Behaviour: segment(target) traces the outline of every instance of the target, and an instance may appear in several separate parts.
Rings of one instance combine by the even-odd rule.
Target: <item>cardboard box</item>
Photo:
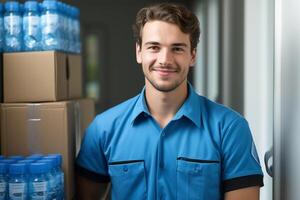
[[[68,200],[73,199],[74,197],[74,166],[76,150],[76,135],[80,140],[83,131],[87,128],[94,116],[94,101],[89,99],[83,99],[76,101],[71,101],[47,103],[35,104],[13,103],[5,104],[1,104],[1,146],[2,154],[6,156],[15,155],[22,155],[27,156],[36,153],[48,154],[51,153],[61,153],[63,157],[63,163],[62,167],[65,174],[65,192]]]
[[[78,98],[82,98],[82,73],[81,56],[76,54],[67,54],[62,52],[52,51],[42,51],[40,52],[28,52],[8,53],[4,53],[3,57],[4,77],[4,102],[8,103],[17,102],[42,102],[66,100]]]
[[[3,55],[4,54],[0,53],[0,102],[3,102]]]

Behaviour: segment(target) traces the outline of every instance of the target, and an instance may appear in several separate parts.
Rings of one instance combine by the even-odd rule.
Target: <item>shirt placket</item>
[[[166,199],[166,191],[163,178],[164,178],[165,163],[164,162],[164,143],[166,132],[166,126],[165,128],[161,130],[160,137],[158,143],[158,148],[157,153],[158,151],[157,162],[158,166],[157,167],[157,198],[158,200],[162,200]]]

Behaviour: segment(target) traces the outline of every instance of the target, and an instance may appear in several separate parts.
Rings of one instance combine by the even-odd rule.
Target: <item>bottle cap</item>
[[[31,174],[35,174],[48,173],[50,169],[50,167],[49,163],[43,162],[37,162],[35,163],[31,163],[29,166],[29,171]]]
[[[26,167],[27,169],[26,164],[22,163],[12,163],[14,164],[10,164],[9,167],[9,173],[12,174],[16,174],[14,175],[19,174],[25,174],[27,172],[26,169]]]
[[[20,8],[20,4],[16,1],[9,1],[5,3],[5,10],[9,12],[17,12],[21,11]]]
[[[0,174],[6,174],[8,170],[8,164],[6,163],[0,163]]]
[[[39,11],[39,5],[37,1],[26,1],[24,5],[24,10],[27,11],[37,11],[35,12]]]

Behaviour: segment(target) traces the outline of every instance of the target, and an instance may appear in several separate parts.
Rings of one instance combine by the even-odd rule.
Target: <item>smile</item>
[[[153,71],[156,72],[161,76],[168,76],[177,72],[177,71],[176,69],[168,68],[154,68]]]

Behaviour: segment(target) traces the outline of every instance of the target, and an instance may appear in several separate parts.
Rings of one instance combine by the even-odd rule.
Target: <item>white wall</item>
[[[272,0],[229,0],[225,1],[217,0],[202,0],[197,5],[197,11],[203,31],[200,41],[197,65],[195,71],[195,85],[198,92],[233,108],[243,114],[249,122],[258,151],[261,163],[264,173],[264,181],[265,185],[261,190],[261,200],[272,200],[272,179],[266,172],[264,164],[264,158],[265,152],[271,148],[273,143],[273,75],[274,31],[274,4]],[[217,87],[215,77],[217,77]]]
[[[265,152],[271,148],[273,144],[273,69],[274,27],[274,3],[270,0],[245,0],[245,21],[244,25],[245,31],[244,66],[244,114],[249,122],[258,151],[264,172],[264,181],[265,185],[261,191],[261,200],[272,200],[272,179],[266,172],[263,160]]]
[[[299,160],[300,148],[299,142],[300,138],[299,132],[300,128],[299,118],[300,108],[300,92],[299,88],[300,82],[300,59],[299,55],[300,49],[300,0],[276,0],[276,19],[275,24],[276,28],[275,35],[275,53],[276,57],[275,68],[275,81],[277,85],[275,89],[276,95],[276,125],[280,124],[275,131],[275,149],[278,149],[280,157],[275,156],[276,167],[277,171],[276,176],[278,175],[280,179],[275,179],[276,195],[274,200],[298,200],[300,196],[300,191],[299,187],[300,183],[300,172],[299,170],[300,164]]]

